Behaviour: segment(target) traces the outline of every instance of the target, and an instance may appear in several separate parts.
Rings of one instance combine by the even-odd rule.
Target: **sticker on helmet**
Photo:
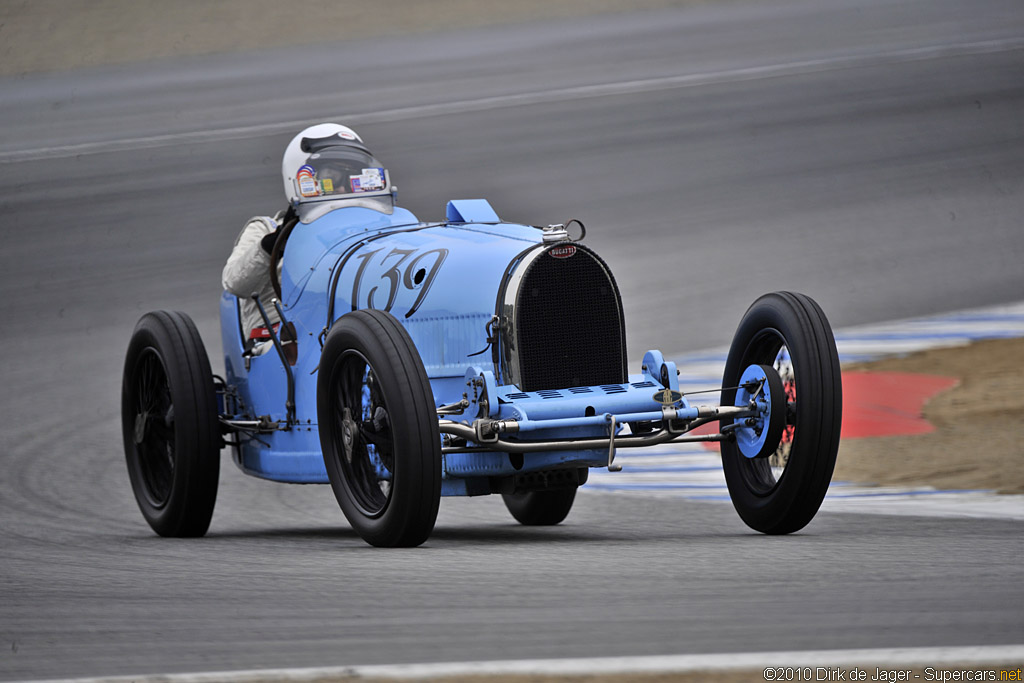
[[[315,176],[316,170],[308,165],[303,165],[298,171],[296,176],[299,187],[299,192],[302,197],[315,197],[320,195],[320,191]]]
[[[367,192],[381,190],[385,188],[384,173],[384,169],[380,168],[364,168],[361,175],[349,177],[352,192]]]

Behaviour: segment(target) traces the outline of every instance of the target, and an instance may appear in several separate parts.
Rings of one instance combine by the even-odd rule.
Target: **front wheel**
[[[317,388],[317,406],[321,445],[328,476],[340,507],[355,531],[372,546],[417,546],[429,538],[439,510],[441,478],[441,443],[433,396],[422,361],[407,332],[394,317],[383,311],[367,309],[347,313],[333,325],[322,351]]]
[[[125,362],[122,389],[122,427],[127,466],[133,491],[142,514],[153,530],[161,536],[180,537],[203,536],[208,529],[215,505],[219,475],[219,452],[221,444],[216,396],[209,361],[199,334],[191,319],[183,313],[158,311],[145,314],[138,322],[131,338]]]
[[[814,517],[826,493],[835,464],[841,428],[842,394],[839,360],[831,327],[818,304],[809,297],[800,293],[778,292],[760,297],[746,312],[733,339],[723,378],[722,405],[734,405],[742,374],[749,366],[759,364],[774,367],[782,381],[786,397],[785,424],[779,446],[773,452],[752,457],[745,456],[735,442],[726,441],[721,444],[724,471],[732,502],[743,521],[751,528],[769,534],[786,534],[802,529]],[[723,429],[730,422],[722,420]]]

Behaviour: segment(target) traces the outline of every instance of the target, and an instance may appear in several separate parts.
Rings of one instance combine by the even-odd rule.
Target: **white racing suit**
[[[272,217],[258,216],[249,219],[236,239],[233,249],[222,272],[222,284],[225,290],[239,297],[242,329],[246,340],[253,329],[265,327],[265,323],[251,295],[255,292],[259,293],[261,301],[272,325],[281,322],[272,301],[276,297],[270,277],[270,255],[261,248],[261,240],[265,235],[278,229],[278,223]],[[257,343],[254,354],[260,355],[271,349],[272,343]],[[280,278],[280,261],[278,266]]]

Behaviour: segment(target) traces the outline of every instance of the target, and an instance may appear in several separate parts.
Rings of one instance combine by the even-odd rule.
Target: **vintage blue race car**
[[[806,295],[782,292],[761,296],[743,316],[729,352],[718,405],[695,405],[679,387],[675,364],[653,349],[642,356],[641,374],[628,375],[624,318],[618,287],[605,261],[579,241],[586,232],[576,222],[542,228],[502,222],[486,200],[449,201],[444,222],[424,223],[396,205],[388,212],[362,206],[338,208],[308,224],[291,222],[286,250],[275,249],[271,272],[280,275],[277,300],[257,301],[271,330],[268,311],[277,310],[284,324],[272,336],[273,351],[255,356],[240,325],[239,299],[226,293],[219,304],[226,376],[214,376],[198,332],[186,314],[159,311],[144,315],[133,333],[126,359],[122,391],[124,444],[132,487],[143,515],[157,534],[195,537],[207,531],[215,504],[221,447],[229,446],[236,464],[247,474],[284,483],[330,483],[346,518],[363,539],[376,546],[413,546],[425,542],[434,527],[441,496],[501,494],[512,515],[524,525],[552,525],[564,520],[591,467],[616,469],[615,450],[684,441],[721,441],[723,466],[733,503],[744,522],[763,533],[780,534],[802,529],[817,512],[830,480],[837,454],[841,416],[841,383],[838,357],[830,325],[818,305]]]

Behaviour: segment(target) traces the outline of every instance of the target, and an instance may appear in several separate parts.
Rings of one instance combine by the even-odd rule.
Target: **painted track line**
[[[723,84],[803,75],[837,70],[1007,52],[1024,49],[1024,36],[1004,39],[928,46],[863,55],[850,55],[699,73],[684,74],[536,91],[357,113],[342,113],[334,117],[350,125],[400,121],[436,116],[486,111],[496,109]],[[215,129],[0,152],[0,164],[163,147],[241,139],[266,135],[282,134],[303,128],[311,122],[305,119],[248,126]]]
[[[868,649],[651,656],[489,661],[254,670],[51,680],[37,683],[208,683],[219,681],[227,683],[260,683],[266,681],[313,681],[327,679],[420,679],[475,675],[570,676],[629,674],[677,674],[701,671],[756,670],[771,667],[803,668],[857,666],[888,667],[941,667],[951,665],[1016,665],[1024,661],[1024,645],[1010,645]]]

